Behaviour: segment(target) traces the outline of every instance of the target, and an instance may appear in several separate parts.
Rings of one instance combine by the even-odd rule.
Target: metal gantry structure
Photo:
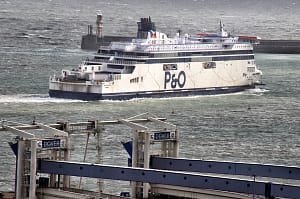
[[[68,161],[70,158],[70,150],[64,150],[70,148],[70,141],[67,132],[63,131],[41,123],[34,123],[31,125],[22,124],[14,122],[6,121],[2,121],[2,130],[9,131],[17,135],[17,150],[16,155],[17,159],[16,170],[15,197],[16,199],[31,198],[36,198],[37,164],[37,160],[45,158],[52,160],[63,160]],[[46,138],[38,138],[35,134],[25,131],[30,129],[41,129],[49,132],[51,137]],[[50,177],[50,186],[54,187],[56,182],[55,175],[51,174]],[[65,176],[63,180],[64,184],[63,186],[68,186],[69,182],[69,176]]]
[[[14,133],[17,137],[17,155],[15,193],[15,199],[27,198],[31,199],[42,198],[48,199],[55,198],[123,198],[119,196],[111,196],[103,193],[104,188],[103,179],[130,181],[131,191],[131,198],[146,198],[153,197],[159,198],[163,195],[191,198],[209,199],[234,198],[238,199],[247,198],[298,198],[300,191],[299,183],[295,185],[273,182],[274,179],[281,179],[300,180],[300,168],[283,166],[211,161],[179,158],[179,134],[176,125],[167,122],[165,118],[159,118],[148,113],[144,113],[130,118],[107,121],[98,120],[72,123],[68,122],[62,122],[47,125],[33,121],[30,125],[3,120],[0,130]],[[130,154],[130,163],[127,167],[107,165],[103,164],[103,135],[107,127],[115,125],[125,125],[131,128],[132,135]],[[87,136],[83,162],[71,162],[71,135],[84,132]],[[81,177],[77,188],[70,184],[70,176],[87,177],[98,179],[99,191],[95,192],[81,189]],[[97,135],[97,159],[95,163],[86,163],[86,153],[91,133]],[[49,133],[41,136],[34,135],[36,130],[42,130]],[[256,180],[256,177],[268,177],[268,181]]]
[[[160,129],[151,129],[145,126],[132,122],[129,120],[120,120],[121,123],[126,125],[132,128],[133,132],[132,151],[132,167],[137,168],[150,169],[150,159],[151,155],[157,155],[163,157],[177,157],[179,145],[178,140],[178,132],[176,126],[167,122],[161,120],[153,117],[146,118],[157,125],[163,127]],[[132,182],[132,186],[131,195],[135,197],[142,198],[148,198],[148,195],[150,187],[149,183],[141,181],[139,182]],[[160,145],[160,150],[159,154],[151,154],[150,145],[156,144],[159,143]]]

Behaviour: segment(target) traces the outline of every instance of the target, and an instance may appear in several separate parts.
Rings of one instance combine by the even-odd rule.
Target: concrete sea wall
[[[300,40],[260,40],[260,44],[258,44],[254,45],[254,51],[257,53],[264,53],[285,54],[300,54]],[[81,48],[85,50],[96,50],[101,46],[107,46],[113,41],[131,41],[132,37],[110,36],[105,36],[101,38],[97,38],[96,35],[86,35],[82,37]]]
[[[267,53],[286,54],[300,54],[300,40],[262,40],[261,39],[260,44],[254,46],[254,51],[260,53]]]

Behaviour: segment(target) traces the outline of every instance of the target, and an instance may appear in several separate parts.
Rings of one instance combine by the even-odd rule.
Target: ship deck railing
[[[125,42],[127,43],[121,42],[113,42],[113,44],[111,44],[111,47],[124,50],[127,48],[125,47],[131,47],[132,51],[144,52],[163,51],[179,51],[200,50],[210,50],[223,49],[227,49],[228,45],[243,44],[251,44],[248,42],[244,42],[240,41],[234,42],[215,42],[211,41],[213,42],[194,43],[178,44],[173,44],[155,43],[151,44],[143,43],[135,43]]]
[[[113,57],[128,58],[136,58],[134,59],[139,58],[148,58],[148,56],[133,55],[129,55],[123,54],[117,53],[119,54],[97,54],[94,56],[99,57],[97,56],[106,57]]]
[[[139,62],[135,61],[129,61],[119,60],[115,60],[99,59],[95,59],[95,61],[103,63],[115,64],[130,65],[136,64]]]

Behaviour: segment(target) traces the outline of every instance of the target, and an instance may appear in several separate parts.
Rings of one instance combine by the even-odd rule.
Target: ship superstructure
[[[257,68],[254,57],[253,45],[259,38],[255,37],[241,36],[237,36],[231,35],[224,30],[221,20],[218,33],[214,34],[200,34],[193,36],[179,32],[173,38],[169,38],[168,35],[157,31],[149,30],[145,36],[134,39],[130,42],[113,42],[107,47],[101,47],[92,59],[88,59],[82,62],[77,68],[70,70],[62,70],[62,74],[58,77],[56,76],[50,77],[49,90],[49,96],[54,97],[87,100],[101,100],[105,99],[118,100],[125,100],[135,98],[158,97],[174,97],[207,94],[218,94],[236,92],[255,87],[255,85],[260,83],[261,71]]]

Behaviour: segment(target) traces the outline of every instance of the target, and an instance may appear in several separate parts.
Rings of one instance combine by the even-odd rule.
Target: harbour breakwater
[[[300,54],[300,40],[260,40],[260,43],[256,45],[254,45],[254,51],[258,53],[266,53],[285,54]]]
[[[300,54],[300,40],[281,40],[261,39],[259,43],[254,45],[254,51],[257,53],[265,53],[284,54]],[[113,41],[130,41],[135,37],[115,36],[103,36],[102,38],[98,38],[95,34],[90,34],[82,36],[81,47],[82,49],[87,50],[96,50],[100,47],[103,46],[107,46]]]
[[[122,41],[129,42],[135,38],[147,38],[148,31],[156,31],[156,27],[154,22],[152,22],[150,16],[147,18],[141,18],[139,22],[137,22],[138,28],[137,35],[136,37],[132,36],[107,36],[103,34],[103,17],[101,13],[98,13],[96,21],[96,30],[94,35],[93,30],[93,26],[88,24],[88,34],[83,36],[82,37],[81,45],[81,49],[90,50],[96,50],[100,48],[98,47],[104,46],[108,46],[111,42],[116,41],[114,42]],[[254,44],[254,52],[258,53],[291,54],[300,54],[300,40],[283,40],[261,39],[258,44]]]

